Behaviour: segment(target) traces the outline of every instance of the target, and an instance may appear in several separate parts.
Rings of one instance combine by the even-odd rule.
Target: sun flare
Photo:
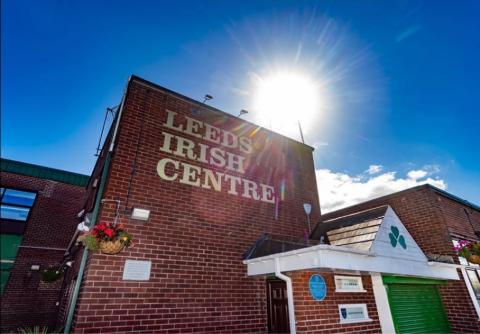
[[[254,107],[258,114],[259,118],[273,130],[289,135],[298,132],[297,121],[300,121],[304,129],[309,128],[318,114],[320,105],[319,89],[317,84],[308,76],[300,73],[284,71],[262,78],[258,78],[255,91]]]

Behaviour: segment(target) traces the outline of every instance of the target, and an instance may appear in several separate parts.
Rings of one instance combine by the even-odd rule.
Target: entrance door
[[[384,277],[384,281],[387,291],[390,306],[396,332],[401,334],[406,333],[450,333],[450,329],[448,320],[446,316],[437,285],[438,281],[434,281],[417,279],[405,279],[399,280],[392,277]]]
[[[280,280],[272,280],[267,282],[267,292],[268,314],[268,327],[269,333],[289,333],[289,328],[288,305],[286,283]]]

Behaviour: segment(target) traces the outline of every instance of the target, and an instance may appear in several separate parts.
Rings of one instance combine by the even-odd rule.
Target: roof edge
[[[384,213],[381,217],[384,217],[386,213],[386,212],[390,206],[391,205],[385,204],[383,204],[375,207],[359,211],[353,212],[355,213],[345,214],[345,215],[332,218],[322,221],[320,222],[323,223],[328,223],[333,222],[337,220],[349,217],[354,216],[368,212],[381,209],[381,208],[385,208],[385,212]],[[342,209],[338,210],[337,211],[339,211],[343,210]],[[331,212],[333,213],[336,212],[336,211]]]
[[[136,81],[142,84],[147,85],[164,92],[175,96],[186,101],[208,109],[214,112],[219,113],[226,116],[239,119],[244,122],[245,122],[269,132],[306,147],[314,151],[314,147],[287,136],[283,135],[279,133],[265,128],[259,125],[254,123],[247,120],[241,119],[236,116],[214,107],[206,104],[184,95],[177,92],[171,90],[160,85],[140,77],[134,74],[132,74],[129,81]]]
[[[322,215],[320,219],[324,216],[328,216],[337,214],[343,210],[349,210],[358,206],[362,205],[376,201],[383,200],[390,198],[413,191],[424,188],[430,189],[442,195],[455,201],[468,206],[475,210],[480,211],[480,206],[479,206],[452,194],[444,190],[438,188],[428,183],[409,188],[389,194],[382,196],[373,198],[356,204],[341,208],[337,210],[328,212]]]
[[[85,187],[88,183],[90,176],[73,172],[38,165],[24,162],[1,158],[0,161],[0,171],[5,172],[40,178]]]
[[[436,187],[430,184],[425,184],[428,186],[435,192],[448,198],[465,205],[470,207],[478,211],[480,211],[480,206],[470,202],[467,200],[461,198],[446,191]]]

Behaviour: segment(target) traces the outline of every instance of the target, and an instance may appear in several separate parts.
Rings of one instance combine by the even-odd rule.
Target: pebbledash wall
[[[75,312],[73,329],[75,333],[120,332],[265,332],[267,328],[266,277],[248,278],[241,256],[262,233],[272,233],[292,236],[302,240],[309,231],[302,203],[312,203],[311,221],[318,221],[320,212],[311,147],[274,133],[238,118],[184,97],[136,77],[131,77],[127,88],[112,160],[103,199],[120,201],[119,219],[134,237],[135,246],[115,256],[90,254]],[[122,279],[126,259],[151,261],[151,272],[148,281],[130,281]],[[104,202],[98,221],[113,221],[115,217],[115,202]],[[131,219],[131,208],[150,210],[149,220],[145,221]]]
[[[460,265],[460,261],[454,250],[452,240],[465,240],[476,241],[480,232],[480,208],[437,188],[427,185],[422,185],[336,211],[324,214],[320,220],[323,221],[384,205],[390,205],[395,211],[403,223],[420,247],[430,259],[444,259],[449,257]],[[467,286],[471,286],[469,279],[464,276],[463,270],[457,269],[460,280],[453,280],[439,286],[441,297],[453,332],[468,333],[480,333],[480,311],[479,298],[470,295]]]
[[[88,176],[5,159],[1,159],[1,170],[0,174],[2,194],[8,194],[9,189],[34,194],[34,200],[26,217],[6,215],[5,208],[18,208],[17,203],[11,196],[9,201],[2,195],[1,233],[2,243],[2,280],[5,284],[1,298],[1,314],[0,323],[2,333],[8,329],[16,331],[19,327],[46,326],[51,330],[57,326],[56,322],[63,283],[62,278],[54,283],[41,282],[41,271],[51,266],[60,266],[65,252],[77,225],[76,215],[82,208]],[[12,239],[17,241],[12,244],[8,242]]]

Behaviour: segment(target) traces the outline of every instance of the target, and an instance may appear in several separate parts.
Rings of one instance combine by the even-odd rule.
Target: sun
[[[310,128],[318,115],[320,106],[320,91],[317,83],[308,76],[299,72],[284,71],[272,74],[264,78],[258,76],[255,89],[254,108],[260,121],[273,130],[288,135],[293,135],[298,132],[298,122],[300,122],[304,130]]]

